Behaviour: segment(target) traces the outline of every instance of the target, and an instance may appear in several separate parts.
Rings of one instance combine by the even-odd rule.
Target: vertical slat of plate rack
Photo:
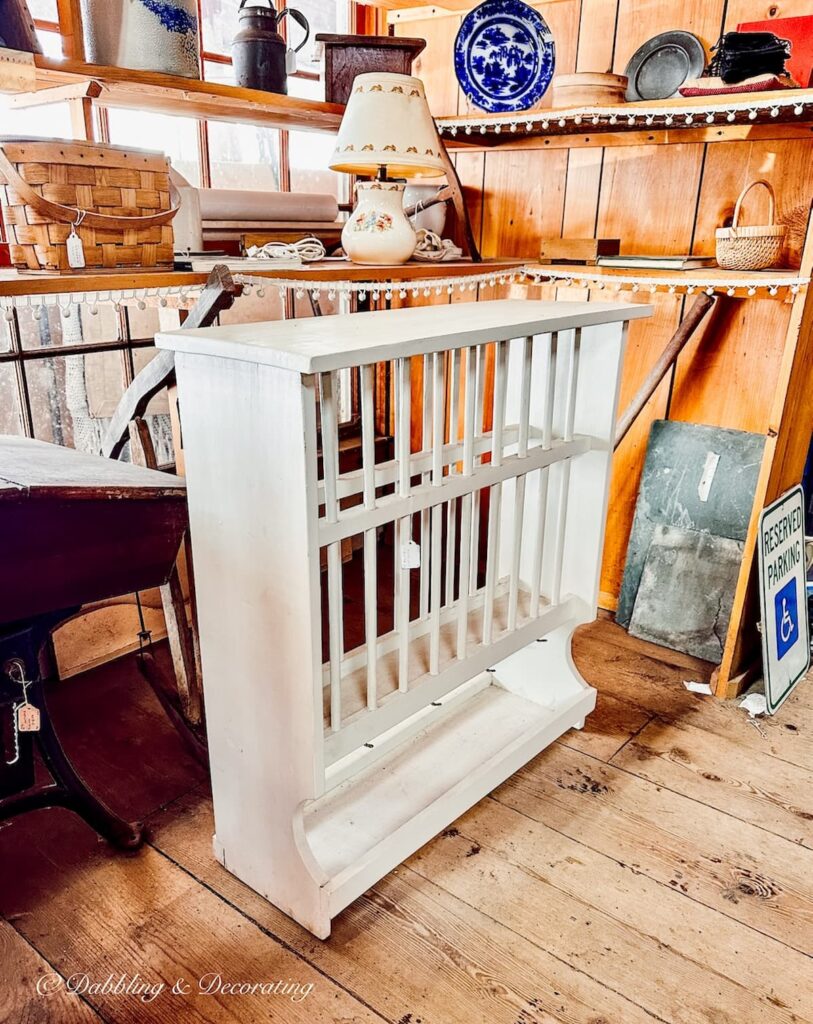
[[[328,609],[330,684],[330,725],[333,732],[341,729],[342,707],[342,692],[341,688],[343,641],[343,613],[341,540],[328,544],[327,555],[328,581]],[[337,523],[339,507],[337,493],[337,481],[339,470],[338,445],[338,422],[333,372],[327,372],[320,375],[320,397],[325,516],[328,522]]]
[[[429,617],[430,581],[430,556],[431,512],[428,508],[421,511],[420,518],[420,591],[419,616],[423,620]],[[421,439],[422,455],[431,452],[432,434],[432,355],[424,355],[422,362],[422,426]],[[431,472],[423,472],[421,482],[425,485],[431,481]]]
[[[430,618],[431,622],[430,643],[430,673],[435,676],[439,670],[440,628],[440,617],[443,598],[441,591],[441,564],[442,504],[435,504],[431,511],[431,547]],[[433,410],[432,487],[440,487],[443,482],[443,444],[444,422],[443,379],[443,352],[436,352],[433,356]]]
[[[378,605],[377,582],[377,527],[365,529],[364,538],[364,585],[365,635],[367,651],[367,708],[373,711],[377,705],[377,665]],[[371,364],[361,368],[362,458],[363,474],[363,494],[365,510],[373,511],[376,503],[375,464],[375,432],[374,407],[375,367]]]
[[[508,631],[516,629],[520,578],[521,551],[523,531],[526,484],[526,474],[522,473],[515,481],[516,492],[514,512],[508,612]],[[517,449],[517,458],[527,458],[530,424],[530,410],[533,338],[529,337],[524,340],[522,348],[521,377],[521,389]]]
[[[549,467],[544,467],[539,470],[537,503],[539,520],[535,531],[531,579],[530,616],[534,619],[539,613],[541,590],[542,564],[546,525],[546,516],[549,482]],[[558,354],[558,333],[554,332],[545,339],[546,389],[543,408],[541,445],[544,450],[551,449]]]
[[[556,532],[550,602],[554,605],[560,602],[564,549],[565,531],[567,516],[571,460],[566,460],[559,466],[560,482],[556,522]],[[581,329],[570,333],[568,345],[568,370],[563,435],[563,441],[571,441],[573,438],[581,340]]]
[[[502,483],[498,483],[490,487],[489,498],[486,564],[485,601],[483,611],[483,644],[492,643],[495,592],[497,579],[500,519],[501,511]],[[500,341],[496,345],[494,399],[492,433],[491,466],[498,467],[502,465],[503,455],[503,437],[506,405],[508,345],[507,341]]]
[[[458,659],[465,660],[468,641],[468,619],[469,595],[471,588],[470,567],[472,556],[471,551],[474,508],[474,495],[468,491],[461,500],[461,520],[457,654]],[[464,412],[462,470],[464,476],[472,477],[474,464],[474,442],[477,393],[477,355],[478,349],[472,346],[466,349],[465,407]]]
[[[456,524],[457,500],[453,498],[447,504],[447,536],[445,566],[445,602],[448,607],[454,602],[454,591],[456,556]],[[461,349],[453,349],[449,354],[450,378],[447,405],[448,403],[449,442],[454,445],[458,439],[459,430],[458,423],[460,379]],[[448,474],[454,474],[457,470],[457,460],[453,458],[448,467]]]
[[[399,598],[396,610],[399,641],[399,690],[404,693],[409,689],[410,615],[410,556],[409,549],[411,541],[412,517],[408,515],[401,518],[397,525],[396,562],[396,571],[400,573]],[[397,372],[396,385],[398,397],[395,441],[398,460],[398,497],[408,499],[411,489],[411,396],[410,359],[403,357],[397,360]]]
[[[487,356],[487,347],[479,344],[476,348],[476,389],[475,408],[477,412],[474,429],[474,437],[481,436],[484,430],[485,406],[485,375]],[[480,490],[476,490],[473,496],[472,526],[471,537],[470,593],[474,594],[477,589],[479,566],[480,517],[481,497]],[[474,465],[479,465],[482,460],[476,455]]]

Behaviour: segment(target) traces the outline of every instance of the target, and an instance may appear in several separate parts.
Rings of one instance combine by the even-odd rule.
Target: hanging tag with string
[[[5,762],[9,766],[16,764],[20,759],[20,753],[19,734],[38,732],[41,726],[41,719],[40,710],[28,701],[27,691],[31,684],[31,680],[26,680],[23,666],[19,661],[15,661],[11,667],[17,672],[8,671],[9,677],[21,685],[22,689],[22,700],[14,704],[12,709],[13,721],[12,720],[14,752],[12,759]]]
[[[66,241],[68,264],[72,269],[82,269],[86,266],[83,242],[76,230],[82,223],[86,215],[86,211],[77,211],[77,220],[72,224],[71,231]]]
[[[31,685],[31,681],[26,679],[23,665],[18,661],[12,666],[16,670],[16,675],[12,676],[22,687],[22,702],[16,705],[16,725],[20,732],[38,732],[40,728],[40,709],[28,701],[28,690]]]

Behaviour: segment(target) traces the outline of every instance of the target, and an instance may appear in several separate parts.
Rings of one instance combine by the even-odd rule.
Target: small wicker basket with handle
[[[73,232],[81,238],[85,270],[153,270],[173,266],[174,242],[171,222],[178,209],[178,196],[170,182],[168,159],[162,154],[80,142],[0,137],[0,196],[12,263],[20,270],[59,273],[82,272],[71,265],[68,255],[68,239]]]
[[[774,191],[769,182],[760,179],[749,184],[740,194],[736,202],[731,226],[717,229],[716,234],[716,256],[718,265],[725,269],[746,271],[764,269],[775,265],[781,254],[787,227],[775,224],[775,212],[776,204]],[[748,192],[757,185],[763,185],[768,191],[770,203],[769,221],[768,225],[740,226],[739,221],[742,203]]]

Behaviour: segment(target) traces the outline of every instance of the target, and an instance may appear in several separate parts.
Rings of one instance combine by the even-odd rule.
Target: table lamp
[[[404,213],[403,202],[404,183],[395,179],[436,176],[445,171],[441,142],[428,107],[423,84],[419,79],[405,75],[386,73],[365,73],[355,78],[329,167],[337,171],[374,177],[373,181],[361,181],[356,184],[357,205],[342,231],[342,246],[353,263],[376,266],[407,263],[417,244],[415,231]]]

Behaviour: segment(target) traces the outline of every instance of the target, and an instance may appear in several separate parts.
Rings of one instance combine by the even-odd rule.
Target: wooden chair
[[[195,628],[194,589],[190,544],[186,533],[182,546],[189,583],[192,612],[192,625],[187,615],[185,598],[177,561],[160,590],[174,672],[179,709],[161,681],[154,661],[147,652],[140,658],[141,667],[172,720],[199,755],[204,756],[197,728],[202,724],[202,696],[199,652]],[[136,376],[119,402],[102,442],[100,454],[107,458],[118,459],[129,440],[131,463],[157,470],[154,446],[144,414],[151,399],[161,390],[174,384],[175,376],[174,353],[162,349]],[[182,325],[183,330],[211,326],[221,312],[230,308],[242,291],[225,266],[217,266],[212,271],[200,297]],[[183,727],[184,723],[193,730],[190,736]]]

